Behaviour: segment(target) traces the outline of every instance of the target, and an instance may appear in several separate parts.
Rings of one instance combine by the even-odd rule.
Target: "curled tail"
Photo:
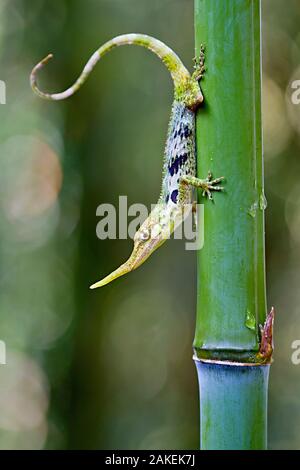
[[[133,34],[121,35],[107,42],[94,52],[86,64],[81,74],[72,86],[60,93],[54,93],[52,94],[43,92],[38,88],[36,76],[38,71],[45,66],[54,55],[50,54],[46,57],[33,68],[30,78],[31,87],[36,94],[40,97],[49,100],[62,100],[71,96],[83,85],[99,60],[107,53],[116,47],[124,45],[137,45],[146,48],[156,54],[166,66],[170,73],[174,83],[175,95],[179,95],[185,87],[191,80],[190,74],[176,54],[167,46],[162,42],[152,37],[142,34]]]

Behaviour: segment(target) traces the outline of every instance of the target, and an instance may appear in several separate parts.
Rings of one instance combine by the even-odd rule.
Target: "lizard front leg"
[[[217,184],[224,180],[224,177],[221,177],[214,179],[212,177],[211,171],[206,179],[200,179],[194,176],[188,175],[184,175],[180,177],[179,186],[179,202],[184,203],[187,199],[186,195],[188,190],[190,185],[191,186],[202,189],[202,195],[207,197],[211,200],[213,200],[212,191],[222,191],[225,189]]]

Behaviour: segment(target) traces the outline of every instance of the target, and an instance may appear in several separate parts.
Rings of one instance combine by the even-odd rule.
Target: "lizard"
[[[161,41],[145,34],[137,34],[133,33],[118,36],[108,41],[93,53],[74,84],[61,93],[46,93],[41,91],[37,84],[37,72],[46,65],[54,55],[50,54],[38,63],[33,69],[30,76],[30,81],[33,91],[40,97],[47,100],[60,100],[70,97],[82,86],[97,63],[104,55],[116,47],[124,45],[134,45],[141,46],[151,51],[159,57],[170,73],[174,86],[174,98],[172,106],[165,147],[161,190],[159,199],[147,219],[141,224],[134,237],[134,247],[129,259],[106,277],[90,286],[91,289],[104,286],[117,278],[134,270],[144,263],[153,252],[162,245],[185,219],[187,212],[185,208],[191,205],[194,200],[194,188],[198,188],[202,191],[202,195],[212,200],[212,191],[222,191],[223,187],[219,184],[225,177],[213,178],[210,171],[206,179],[201,179],[196,176],[195,132],[195,115],[204,98],[199,83],[204,74],[205,68],[204,62],[205,60],[204,47],[201,45],[199,57],[194,59],[194,72],[191,74],[174,51]]]

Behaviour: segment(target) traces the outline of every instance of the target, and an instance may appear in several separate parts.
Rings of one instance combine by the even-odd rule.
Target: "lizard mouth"
[[[164,240],[161,239],[161,237],[156,237],[158,238],[150,239],[142,245],[136,246],[134,248],[131,255],[127,261],[111,273],[105,277],[101,280],[90,286],[90,289],[95,289],[101,287],[126,274],[134,270],[144,263],[153,252],[161,245]]]
[[[90,289],[95,289],[99,287],[101,287],[126,274],[131,271],[130,266],[129,268],[128,264],[129,259],[127,262],[123,264],[118,268],[107,276],[106,277],[90,286]]]

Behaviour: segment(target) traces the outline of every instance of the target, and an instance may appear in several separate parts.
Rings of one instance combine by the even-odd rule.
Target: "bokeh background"
[[[156,58],[140,48],[120,48],[104,58],[81,91],[70,100],[57,103],[44,102],[33,95],[27,82],[32,66],[51,50],[56,57],[39,78],[43,89],[59,91],[71,84],[92,52],[108,39],[125,32],[144,32],[160,38],[178,52],[186,65],[190,66],[194,48],[192,0],[0,0],[0,78],[7,84],[7,105],[0,105],[0,338],[7,344],[7,366],[0,365],[0,448],[19,449],[179,449],[198,448],[198,395],[195,369],[191,356],[195,317],[195,253],[185,251],[183,241],[171,240],[139,270],[102,290],[90,291],[88,286],[124,261],[131,249],[131,240],[98,240],[96,236],[96,207],[103,202],[118,205],[118,195],[128,195],[128,204],[143,202],[149,206],[155,202],[160,188],[162,155],[172,96],[172,87],[168,74]],[[270,383],[270,419],[269,448],[300,449],[300,367],[291,363],[292,342],[300,338],[299,306],[300,302],[300,107],[291,103],[291,82],[300,78],[300,0],[263,0],[263,107],[267,208],[266,223],[268,300],[277,307],[275,334],[276,350]]]

